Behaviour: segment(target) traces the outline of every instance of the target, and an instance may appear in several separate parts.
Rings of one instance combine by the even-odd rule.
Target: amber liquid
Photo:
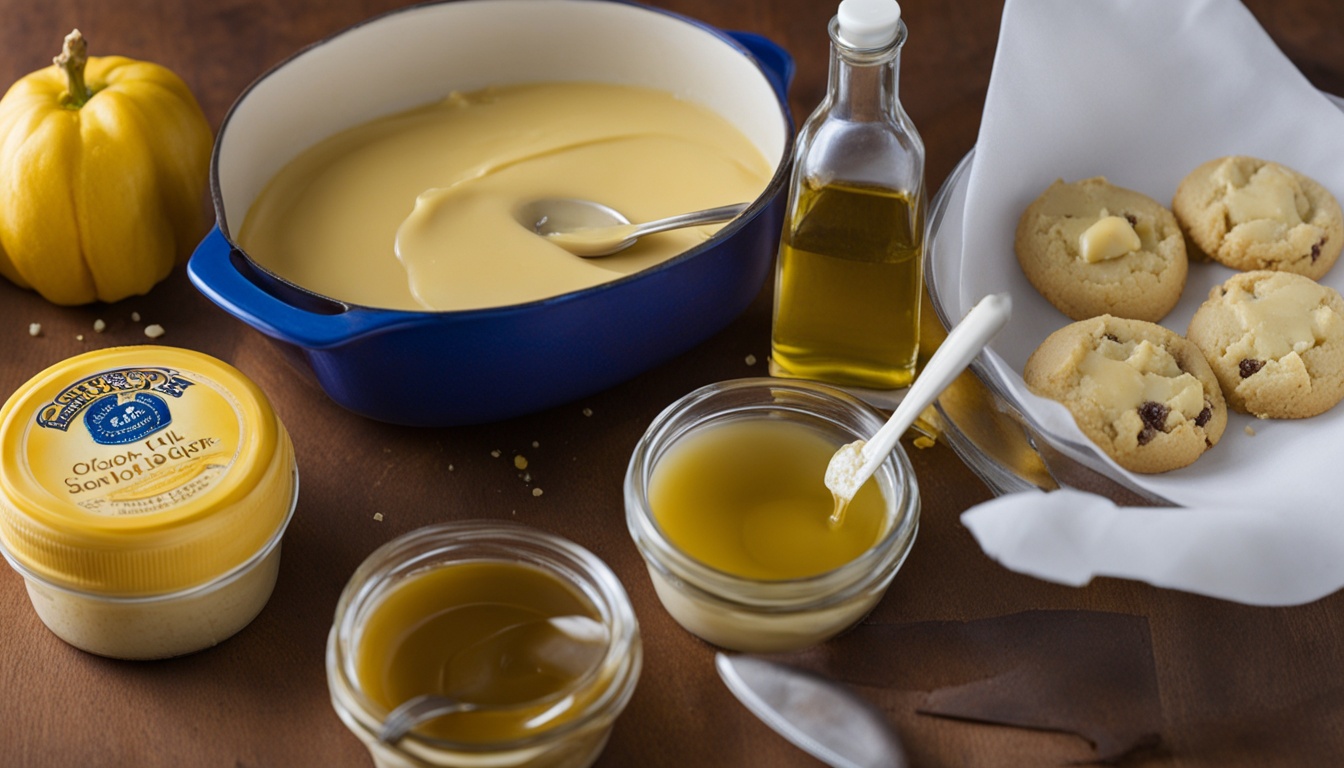
[[[779,257],[772,338],[771,373],[778,376],[819,380],[836,384],[886,390],[908,387],[915,377],[919,337],[919,313],[922,285],[923,201],[912,201],[907,193],[874,187],[833,184],[818,187],[807,185],[800,190],[793,218],[783,234]]]
[[[743,578],[775,581],[819,575],[848,563],[872,547],[886,529],[886,503],[875,481],[870,479],[855,496],[838,526],[830,521],[835,502],[824,483],[826,468],[839,443],[811,427],[793,422],[760,419],[738,421],[701,428],[679,439],[658,461],[649,484],[650,511],[669,541],[685,554],[714,569]]]
[[[581,614],[597,618],[596,610],[573,589],[540,568],[511,562],[474,561],[442,566],[405,579],[375,605],[365,620],[356,650],[356,674],[362,692],[389,710],[417,695],[436,694],[459,698],[449,669],[461,651],[514,625],[565,615]],[[567,720],[595,691],[578,691],[565,708],[557,705],[558,694],[574,686],[577,680],[548,674],[500,675],[488,688],[472,690],[471,700],[503,708],[449,715],[418,726],[415,731],[439,738],[463,742],[492,742],[520,738]],[[501,648],[501,654],[523,652],[520,648]]]

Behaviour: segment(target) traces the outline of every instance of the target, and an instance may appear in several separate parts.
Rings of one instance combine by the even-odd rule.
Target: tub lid
[[[99,350],[76,356],[46,369],[18,389],[0,411],[0,543],[19,570],[58,586],[113,596],[160,594],[207,583],[244,565],[281,532],[291,510],[296,481],[292,445],[263,392],[235,368],[209,356],[189,350],[149,345]]]

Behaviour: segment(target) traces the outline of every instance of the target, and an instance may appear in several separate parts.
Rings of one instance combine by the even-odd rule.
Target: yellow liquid
[[[923,202],[911,200],[907,194],[880,188],[834,184],[818,187],[809,185],[800,190],[793,217],[783,234],[779,257],[772,339],[771,372],[775,375],[877,389],[894,389],[909,386],[914,379],[918,354],[920,297],[922,288]]]
[[[723,117],[703,106],[658,89],[589,82],[548,82],[500,86],[464,93],[344,130],[314,145],[281,169],[252,204],[239,233],[240,243],[259,264],[294,283],[325,296],[374,307],[407,310],[464,310],[534,301],[616,280],[664,261],[705,242],[722,224],[672,230],[646,237],[623,252],[596,260],[578,257],[516,220],[518,207],[542,197],[574,197],[606,203],[637,222],[756,198],[768,185],[773,168],[753,143]]]
[[[597,619],[596,609],[573,589],[540,568],[511,562],[474,561],[438,567],[402,581],[372,609],[364,624],[356,649],[356,675],[362,692],[389,710],[417,695],[434,693],[460,699],[449,671],[452,660],[465,648],[511,626],[556,616],[580,614]],[[483,743],[520,738],[569,720],[598,690],[576,690],[567,706],[556,706],[561,694],[577,681],[538,670],[535,674],[501,674],[490,678],[488,687],[474,689],[470,701],[514,708],[453,714],[420,725],[415,730],[444,740]],[[501,654],[520,653],[523,649],[502,647]]]
[[[763,420],[739,421],[702,428],[681,438],[659,459],[650,481],[649,502],[652,515],[673,546],[711,568],[739,577],[770,581],[803,578],[827,572],[850,562],[869,549],[887,529],[886,503],[875,481],[870,480],[858,491],[838,526],[829,522],[835,503],[824,483],[825,469],[839,444],[811,427],[791,422]]]

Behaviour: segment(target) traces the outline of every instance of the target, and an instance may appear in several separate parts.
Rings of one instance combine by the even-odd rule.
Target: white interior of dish
[[[602,0],[468,0],[410,8],[371,20],[306,49],[259,80],[240,98],[221,130],[215,171],[226,232],[230,218],[236,227],[273,175],[304,149],[333,134],[376,118],[430,102],[454,91],[470,91],[497,84],[586,80],[657,88],[713,109],[741,130],[778,169],[784,163],[789,129],[772,87],[755,62],[708,27],[642,6]]]

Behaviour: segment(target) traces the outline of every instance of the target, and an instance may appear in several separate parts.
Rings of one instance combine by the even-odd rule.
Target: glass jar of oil
[[[834,501],[823,480],[829,459],[840,446],[877,432],[884,420],[876,410],[840,389],[817,382],[754,378],[714,383],[693,391],[666,408],[650,425],[633,451],[624,486],[627,527],[645,563],[657,596],[668,613],[686,630],[721,648],[754,653],[793,652],[824,642],[862,619],[878,604],[911,550],[918,528],[920,497],[915,474],[903,449],[893,450],[853,500],[842,521],[833,521]]]
[[[843,0],[829,26],[831,53],[827,96],[799,131],[776,274],[770,371],[774,376],[820,380],[833,384],[877,390],[907,388],[915,376],[918,351],[926,197],[924,185],[924,147],[920,135],[898,100],[899,55],[908,33],[896,0]]]
[[[643,658],[638,625],[628,598],[616,575],[591,552],[561,537],[507,522],[468,519],[416,529],[380,547],[355,571],[340,598],[328,640],[326,667],[332,702],[339,717],[368,748],[376,768],[586,768],[598,758],[616,719],[632,696]],[[419,724],[403,736],[387,742],[380,731],[391,712],[404,701],[426,694],[448,697],[467,706]],[[577,619],[599,628],[596,638],[567,637],[557,631]]]

